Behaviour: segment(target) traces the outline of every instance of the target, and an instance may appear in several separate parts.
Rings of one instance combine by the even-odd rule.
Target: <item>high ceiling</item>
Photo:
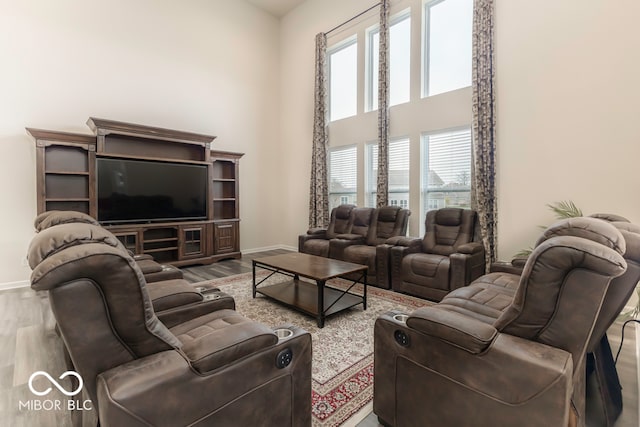
[[[268,12],[276,17],[280,18],[296,7],[304,2],[306,0],[246,0],[247,2],[252,4]]]

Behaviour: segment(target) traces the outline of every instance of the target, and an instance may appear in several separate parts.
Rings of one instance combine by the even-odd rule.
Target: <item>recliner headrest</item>
[[[397,206],[386,206],[379,208],[378,216],[378,221],[389,222],[394,222],[401,208]]]
[[[633,260],[636,262],[640,262],[640,226],[629,222],[617,222],[610,222],[614,226],[620,231],[624,238],[626,245],[626,250],[624,254],[624,259]]]
[[[34,220],[34,227],[37,232],[41,229],[41,224],[43,220],[44,220],[52,214],[60,212],[59,210],[52,210],[50,211],[46,211],[39,214],[38,214]]]
[[[553,224],[546,229],[535,244],[536,247],[545,241],[557,236],[574,236],[579,237],[599,243],[624,255],[626,248],[626,243],[624,238],[617,228],[610,223],[599,219],[587,217],[576,217],[562,220]]]
[[[84,223],[98,226],[100,225],[98,221],[92,217],[84,213],[75,211],[50,211],[41,214],[36,217],[34,224],[36,231],[39,232],[45,229],[58,225],[72,223]]]
[[[69,247],[89,243],[103,243],[118,249],[122,251],[122,244],[113,234],[101,227],[84,223],[67,223],[44,229],[34,237],[28,249],[28,253],[27,257],[30,267],[33,269],[45,259],[55,253]]]
[[[443,208],[437,210],[436,215],[436,224],[440,225],[451,226],[459,226],[462,222],[462,216],[463,210],[459,208]]]
[[[354,216],[354,221],[353,225],[361,227],[369,227],[371,219],[372,214],[374,209],[372,208],[356,208],[351,212]]]
[[[337,219],[349,219],[351,212],[351,211],[357,206],[348,204],[344,204],[335,208],[335,215]]]
[[[595,213],[588,216],[590,217],[599,219],[611,222],[631,222],[626,218],[616,214],[604,213]]]

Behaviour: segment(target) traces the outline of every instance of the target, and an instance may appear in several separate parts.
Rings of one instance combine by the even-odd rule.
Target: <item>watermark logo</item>
[[[47,395],[53,391],[53,386],[66,396],[71,397],[78,395],[82,390],[84,383],[82,378],[76,371],[67,371],[60,375],[57,380],[45,371],[37,371],[31,374],[28,383],[29,390],[36,396],[42,397]],[[19,410],[41,411],[84,410],[92,410],[91,400],[77,400],[69,399],[65,400],[55,399],[33,399],[25,401],[19,401]],[[78,386],[73,390],[68,391],[58,380],[63,380],[70,376],[76,378]],[[40,378],[45,378],[51,384],[50,386],[42,385],[43,381],[35,382]]]
[[[35,378],[39,376],[43,376],[47,378],[57,389],[67,396],[74,396],[81,392],[83,385],[83,381],[81,376],[77,372],[73,371],[67,371],[62,374],[58,379],[62,380],[67,377],[71,376],[75,377],[78,381],[78,387],[73,391],[69,392],[48,373],[44,371],[36,371],[30,376],[28,384],[30,391],[34,394],[38,396],[44,396],[48,394],[52,391],[52,388],[50,387],[43,391],[39,391],[35,389],[33,383]]]

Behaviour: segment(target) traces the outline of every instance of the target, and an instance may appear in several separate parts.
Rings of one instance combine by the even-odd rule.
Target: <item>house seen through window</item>
[[[425,216],[427,211],[447,207],[453,207],[470,208],[471,202],[471,133],[470,128],[426,134],[422,137],[422,150],[421,181],[422,185],[421,198],[421,218]]]
[[[357,186],[357,151],[356,146],[348,146],[334,148],[329,151],[329,208],[331,209],[341,204],[356,204]]]

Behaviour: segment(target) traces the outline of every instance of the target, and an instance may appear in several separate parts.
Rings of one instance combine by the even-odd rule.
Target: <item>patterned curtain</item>
[[[478,213],[481,235],[487,255],[487,267],[496,259],[497,249],[496,153],[495,104],[495,73],[493,40],[494,36],[494,0],[474,0],[473,27],[473,55],[472,78],[473,103],[472,114],[473,153],[474,157],[473,168],[474,189],[473,196],[474,206]]]
[[[389,43],[388,15],[389,16],[389,0],[382,0],[380,4],[379,56],[379,75],[378,98],[378,158],[377,181],[377,198],[376,203],[377,207],[387,206],[388,202],[388,160],[389,138],[389,55],[388,47]]]
[[[326,117],[327,94],[326,89],[326,57],[327,39],[325,33],[318,33],[316,37],[315,93],[314,123],[311,168],[309,212],[309,228],[322,227],[328,226],[329,220],[327,151],[328,143],[328,131]]]

